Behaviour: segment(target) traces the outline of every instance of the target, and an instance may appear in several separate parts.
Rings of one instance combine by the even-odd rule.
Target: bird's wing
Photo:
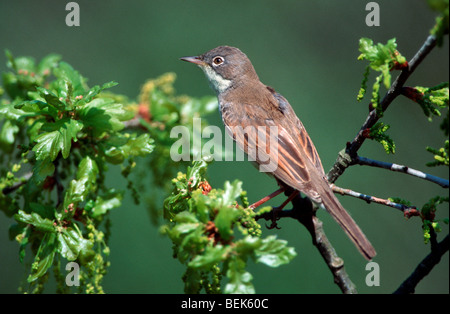
[[[278,108],[263,108],[256,104],[245,103],[240,105],[239,110],[229,110],[225,105],[222,111],[222,118],[228,132],[248,156],[259,164],[260,171],[272,173],[277,179],[294,188],[303,192],[316,202],[320,202],[320,197],[311,181],[323,176],[323,169],[317,170],[317,164],[321,165],[320,160],[314,146],[306,132],[292,132],[290,122]],[[296,140],[291,134],[299,135]],[[239,116],[235,112],[240,112]]]
[[[317,151],[312,141],[302,123],[295,113],[293,109],[288,102],[282,95],[278,93],[273,90],[271,90],[273,96],[278,103],[279,109],[283,114],[286,120],[284,124],[288,128],[289,133],[293,135],[293,139],[296,143],[295,144],[299,150],[304,152],[307,157],[321,174],[325,175],[321,161]]]

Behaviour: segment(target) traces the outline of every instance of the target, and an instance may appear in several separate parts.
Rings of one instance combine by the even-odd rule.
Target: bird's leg
[[[279,220],[278,214],[280,213],[283,208],[299,194],[299,191],[295,190],[295,191],[291,193],[289,197],[278,207],[274,207],[272,210],[272,222],[270,226],[265,226],[269,229],[271,229],[275,228],[279,229],[279,227],[277,225],[276,221]]]
[[[275,197],[284,191],[285,189],[286,188],[282,187],[281,188],[267,196],[249,206],[249,208],[255,209],[256,208],[273,198]]]

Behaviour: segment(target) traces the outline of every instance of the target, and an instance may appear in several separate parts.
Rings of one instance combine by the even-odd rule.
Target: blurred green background
[[[381,27],[368,27],[365,23],[367,1],[354,0],[336,1],[238,0],[218,1],[187,0],[77,1],[81,11],[81,27],[67,27],[65,6],[69,1],[32,0],[12,1],[0,0],[0,71],[6,70],[3,50],[8,49],[16,56],[32,56],[38,60],[50,53],[57,53],[88,79],[89,86],[114,80],[120,83],[113,91],[135,98],[145,80],[172,71],[177,73],[177,93],[195,96],[213,95],[204,76],[198,68],[178,60],[181,56],[200,54],[219,45],[237,46],[248,55],[263,82],[273,87],[290,101],[315,143],[327,172],[345,143],[353,138],[368,114],[367,100],[358,104],[356,97],[366,64],[357,60],[359,37],[368,37],[379,43],[396,36],[399,51],[409,60],[422,44],[434,23],[436,13],[431,11],[424,0],[376,1],[381,7]],[[381,274],[379,287],[369,287],[365,285],[366,263],[336,223],[324,212],[317,213],[324,222],[327,234],[345,263],[347,271],[361,293],[389,293],[395,290],[429,252],[429,245],[423,245],[420,219],[406,220],[400,212],[394,209],[345,197],[339,198],[362,228],[377,250]],[[152,225],[144,202],[139,206],[134,205],[128,193],[122,207],[112,211],[111,265],[103,283],[107,293],[183,293],[181,277],[184,270],[172,256],[171,241],[158,233],[158,226]],[[276,234],[296,248],[298,255],[289,265],[273,269],[250,262],[249,267],[257,293],[340,293],[304,227],[292,220],[281,220],[281,230],[263,230],[267,234]],[[400,97],[391,106],[382,121],[391,125],[389,133],[397,143],[397,154],[387,156],[380,144],[368,141],[360,151],[361,156],[404,164],[448,179],[448,168],[428,168],[424,165],[433,158],[425,150],[425,146],[442,147],[443,139],[439,128],[440,118],[428,123],[418,105]],[[364,167],[352,167],[337,181],[337,185],[384,198],[396,196],[408,199],[419,207],[434,196],[449,193],[436,185],[401,174]],[[208,169],[212,187],[222,187],[225,180],[242,179],[252,203],[276,189],[275,181],[257,171],[247,162],[216,162]],[[0,293],[15,293],[19,284],[27,275],[18,260],[18,244],[8,240],[8,228],[12,221],[0,213]],[[433,86],[448,79],[448,36],[443,47],[433,51],[409,80],[407,85]],[[449,261],[447,253],[439,265],[417,287],[417,293],[449,293]],[[223,126],[217,113],[207,117],[211,124]],[[111,175],[112,185],[125,189],[126,183]],[[448,217],[448,208],[442,207],[437,218]],[[448,226],[444,225],[438,240],[448,233]],[[279,205],[283,199],[278,197],[270,204]],[[148,183],[147,189],[150,194],[153,187]]]

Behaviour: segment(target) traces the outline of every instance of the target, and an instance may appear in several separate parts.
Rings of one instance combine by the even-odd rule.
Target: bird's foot
[[[278,215],[278,213],[283,209],[279,207],[274,207],[271,212],[272,214],[271,220],[271,224],[269,227],[266,223],[266,228],[271,229],[282,229],[277,225],[277,221],[281,218]]]

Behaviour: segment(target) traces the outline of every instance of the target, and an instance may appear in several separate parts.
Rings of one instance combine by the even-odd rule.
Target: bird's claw
[[[269,227],[266,223],[266,228],[271,229],[282,229],[277,225],[277,221],[281,218],[279,217],[278,216],[278,211],[279,211],[277,207],[273,208],[272,211],[271,224]]]

